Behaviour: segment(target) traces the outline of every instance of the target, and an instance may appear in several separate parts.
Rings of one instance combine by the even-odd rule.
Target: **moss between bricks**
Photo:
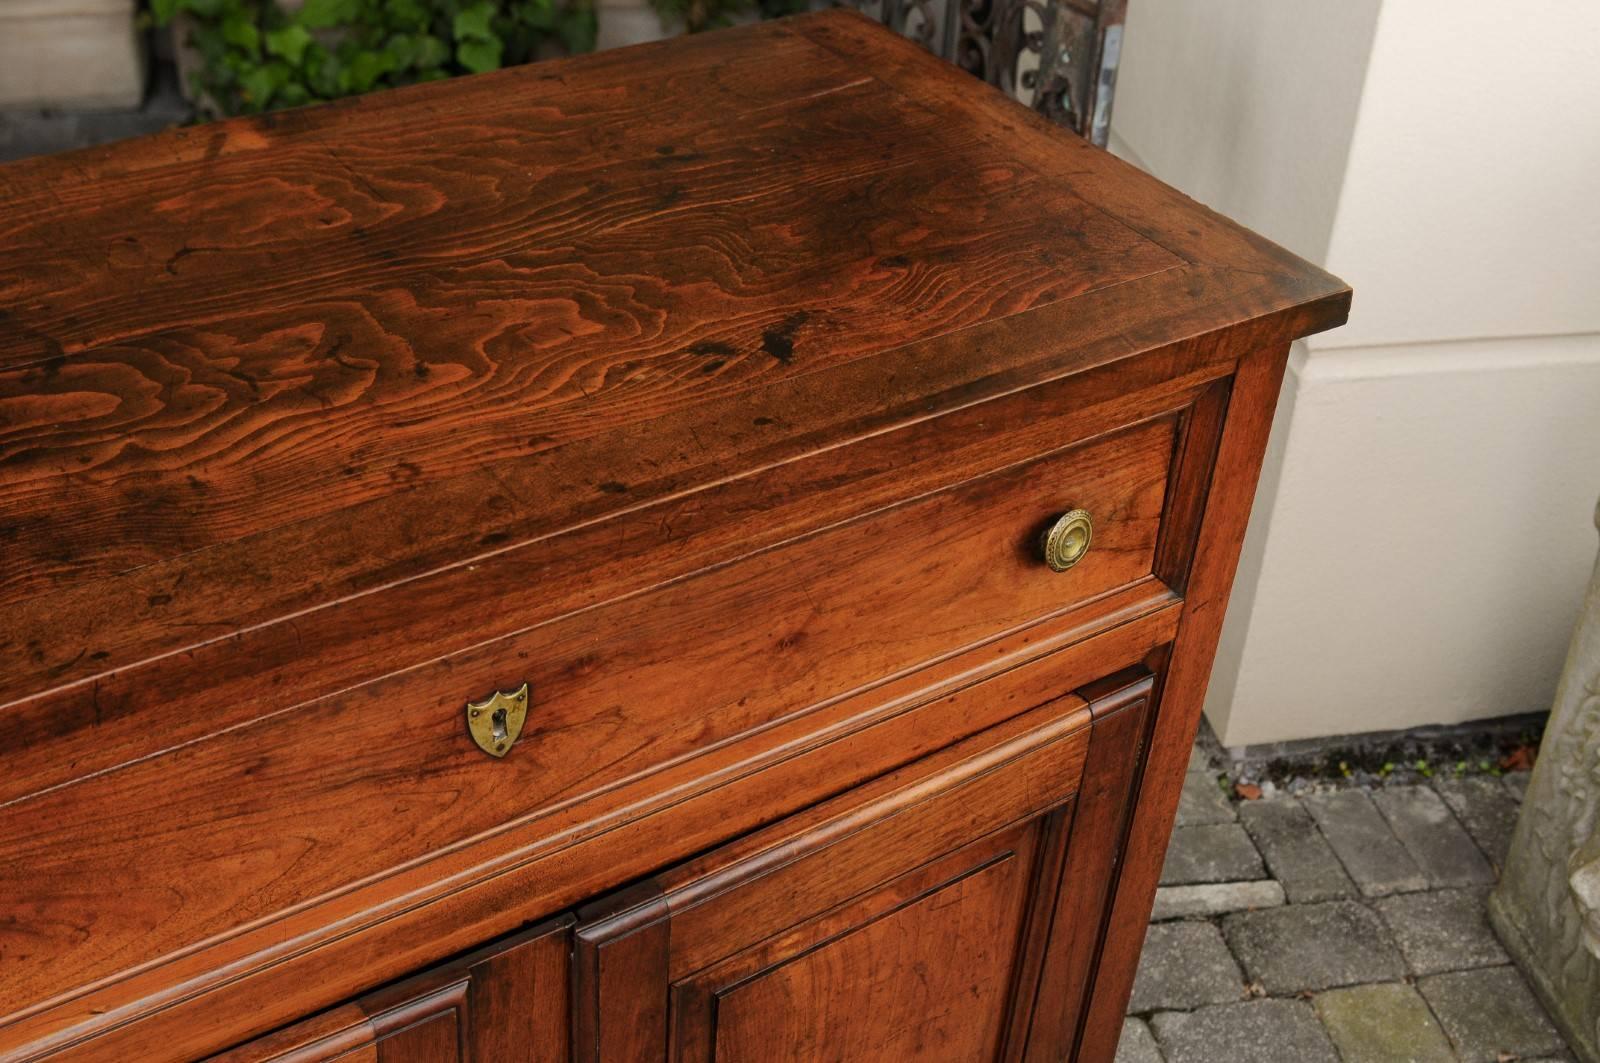
[[[1296,794],[1354,787],[1370,789],[1393,785],[1413,785],[1444,777],[1476,775],[1499,776],[1533,767],[1547,714],[1534,714],[1463,726],[1334,738],[1311,743],[1289,743],[1278,749],[1248,747],[1237,757],[1214,746],[1213,763],[1229,765],[1215,774],[1219,787],[1231,795],[1253,797],[1250,787],[1262,787],[1270,797],[1273,792]],[[1244,785],[1245,794],[1237,795],[1237,785]]]

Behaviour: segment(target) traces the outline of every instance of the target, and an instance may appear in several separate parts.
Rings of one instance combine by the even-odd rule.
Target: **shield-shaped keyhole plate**
[[[468,703],[466,709],[469,732],[476,743],[483,751],[497,758],[505,756],[522,731],[526,717],[529,699],[529,685],[525,682],[518,690],[509,693],[497,692],[485,701]]]

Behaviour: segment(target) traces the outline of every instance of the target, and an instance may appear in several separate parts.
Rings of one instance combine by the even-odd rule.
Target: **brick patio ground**
[[[1502,863],[1526,783],[1526,775],[1453,777],[1368,792],[1359,788],[1241,802],[1228,796],[1204,745],[1196,745],[1117,1059],[1118,1063],[1316,1063],[1463,1063],[1573,1059],[1487,924],[1484,903]]]

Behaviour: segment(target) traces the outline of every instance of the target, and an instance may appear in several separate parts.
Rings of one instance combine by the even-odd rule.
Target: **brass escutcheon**
[[[499,691],[484,701],[467,703],[466,710],[469,733],[478,746],[485,752],[497,758],[505,756],[522,731],[526,717],[529,700],[529,685],[525,681],[518,690],[508,693]]]
[[[1086,510],[1074,509],[1059,517],[1043,534],[1041,544],[1045,562],[1053,571],[1063,572],[1072,567],[1085,556],[1091,545],[1093,534],[1092,518]]]

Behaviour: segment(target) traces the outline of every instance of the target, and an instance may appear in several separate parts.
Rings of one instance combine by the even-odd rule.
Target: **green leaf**
[[[223,38],[230,44],[254,55],[259,54],[260,34],[254,22],[249,15],[241,11],[236,11],[227,16],[222,23]]]
[[[462,72],[481,72],[532,60],[557,45],[572,53],[593,50],[595,34],[594,0],[307,0],[290,12],[284,0],[148,0],[146,20],[166,24],[185,14],[186,40],[199,53],[201,69],[193,78],[223,113],[246,113],[334,98],[379,87],[438,79]],[[711,22],[749,6],[807,2],[803,0],[700,0]],[[691,0],[650,0],[659,9],[687,10]]]
[[[353,56],[341,75],[341,87],[345,92],[358,93],[369,91],[389,69],[389,59],[384,53],[372,52],[360,52]]]
[[[486,41],[474,41],[461,42],[456,48],[456,58],[464,68],[473,73],[481,73],[499,68],[502,48],[501,44],[498,40]]]
[[[341,82],[341,64],[335,56],[324,52],[319,61],[307,63],[307,80],[310,87],[315,94],[324,99],[332,99],[342,95]]]
[[[452,28],[453,34],[458,42],[470,41],[487,43],[495,42],[495,65],[498,66],[499,50],[498,40],[493,31],[491,24],[495,9],[494,4],[485,0],[480,1],[458,11],[453,20]],[[461,52],[458,47],[458,59]]]
[[[200,54],[207,68],[214,68],[224,65],[232,53],[219,29],[206,23],[197,23],[188,38],[188,44]]]
[[[429,35],[417,38],[415,42],[416,48],[413,60],[414,66],[418,69],[438,68],[448,61],[451,55],[450,47],[446,42],[438,37]]]
[[[588,5],[571,7],[563,17],[560,29],[563,44],[568,52],[574,54],[595,50],[595,36],[600,28],[595,20],[595,9]]]
[[[303,26],[292,24],[284,28],[268,32],[265,36],[266,49],[271,54],[281,57],[293,66],[299,67],[313,38]]]
[[[406,70],[414,65],[417,49],[416,39],[409,34],[399,33],[389,36],[380,49],[388,58],[390,70]]]
[[[271,99],[276,86],[270,67],[258,66],[242,74],[240,78],[241,89],[251,110],[263,110]]]
[[[237,10],[240,6],[239,0],[180,0],[179,7],[193,13],[202,20],[219,20],[231,10]]]
[[[415,0],[384,0],[384,12],[387,21],[392,27],[421,31],[428,27],[430,20],[430,13],[427,7]]]
[[[361,12],[361,0],[306,0],[298,15],[299,24],[309,28],[328,28],[351,23],[357,20]]]
[[[547,31],[556,27],[566,14],[551,7],[540,9],[529,6],[522,11],[519,16],[520,25],[539,31]]]

